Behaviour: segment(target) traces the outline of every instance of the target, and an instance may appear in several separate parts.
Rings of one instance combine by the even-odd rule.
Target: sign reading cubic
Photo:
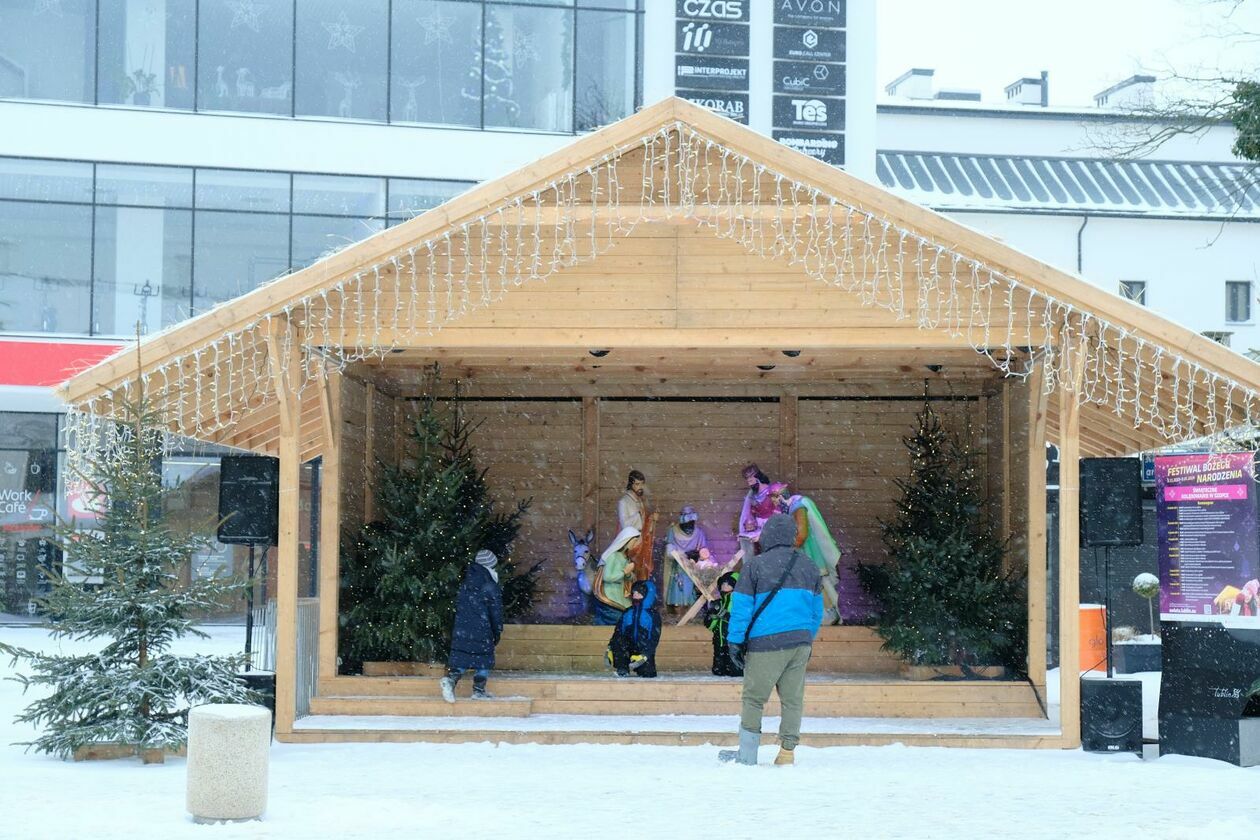
[[[845,0],[774,0],[772,137],[790,147],[837,166],[845,164],[844,149],[846,63]]]
[[[1203,620],[1260,625],[1260,531],[1257,527],[1257,489],[1254,451],[1155,457],[1155,473],[1161,583],[1160,610],[1164,620]]]
[[[675,92],[681,97],[741,123],[748,124],[749,38],[750,0],[676,0],[675,53]]]

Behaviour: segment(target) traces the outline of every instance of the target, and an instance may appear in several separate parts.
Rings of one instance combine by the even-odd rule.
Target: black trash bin
[[[276,677],[274,672],[264,671],[250,671],[238,673],[238,678],[245,686],[258,694],[262,705],[266,706],[271,714],[271,721],[272,731],[274,736],[276,699],[275,695],[276,683]]]

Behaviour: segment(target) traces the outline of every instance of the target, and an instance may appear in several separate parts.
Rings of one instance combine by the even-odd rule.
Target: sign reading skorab
[[[1254,451],[1155,457],[1155,474],[1161,586],[1160,609],[1163,620],[1205,620],[1260,628],[1260,530],[1257,526],[1257,490]]]

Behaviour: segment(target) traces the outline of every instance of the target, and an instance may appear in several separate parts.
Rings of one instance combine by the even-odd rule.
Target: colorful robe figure
[[[609,626],[617,624],[623,612],[631,606],[629,592],[633,579],[634,568],[627,569],[631,561],[630,556],[640,535],[637,529],[629,527],[622,529],[606,549],[600,559],[593,591],[596,600],[593,625]]]
[[[699,559],[700,550],[708,547],[706,534],[698,524],[698,515],[692,506],[685,506],[680,513],[678,521],[670,527],[666,539],[667,555],[665,573],[665,602],[667,606],[691,606],[696,598],[694,582],[673,557],[671,552],[676,552],[694,561]]]
[[[751,558],[755,552],[755,545],[759,539],[761,530],[767,520],[778,510],[771,496],[771,485],[768,477],[753,463],[744,469],[743,474],[749,488],[744,499],[739,521],[738,542],[745,558]]]
[[[810,497],[798,494],[789,496],[787,484],[777,483],[771,486],[771,496],[782,511],[792,516],[797,526],[796,546],[802,549],[820,571],[825,604],[824,623],[839,623],[839,606],[836,579],[841,552],[818,508]]]
[[[617,509],[619,529],[633,528],[641,534],[641,540],[629,557],[635,564],[634,576],[638,580],[650,579],[654,570],[653,550],[655,515],[648,510],[643,494],[645,479],[642,473],[633,469],[629,474],[626,489],[619,501]]]

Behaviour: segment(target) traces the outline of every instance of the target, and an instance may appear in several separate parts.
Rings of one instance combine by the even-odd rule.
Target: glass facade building
[[[568,133],[588,130],[630,114],[640,99],[641,0],[286,0],[0,0],[0,98],[58,101],[102,105]]]
[[[469,187],[469,182],[98,163],[0,157],[0,332],[129,337],[139,321],[144,332],[153,332],[245,292],[274,277],[315,262],[320,257],[441,203]]]

